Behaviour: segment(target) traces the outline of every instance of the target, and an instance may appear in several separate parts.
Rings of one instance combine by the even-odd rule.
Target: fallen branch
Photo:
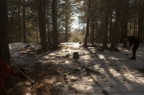
[[[23,77],[27,78],[26,79],[32,83],[31,86],[34,84],[34,81],[27,75],[23,72],[19,66],[14,60],[11,56],[10,60],[13,65],[15,65],[15,67],[19,72],[22,76],[23,74]]]

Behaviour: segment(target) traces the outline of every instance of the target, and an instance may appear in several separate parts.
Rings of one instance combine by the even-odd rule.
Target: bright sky
[[[79,28],[79,24],[78,15],[76,14],[71,18],[74,19],[73,24],[72,22],[72,27],[71,28],[73,32],[74,29],[78,29]]]

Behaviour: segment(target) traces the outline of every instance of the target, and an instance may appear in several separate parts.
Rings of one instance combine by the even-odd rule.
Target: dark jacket
[[[131,48],[132,45],[139,45],[140,43],[140,42],[139,38],[138,38],[134,36],[128,36],[127,38]]]

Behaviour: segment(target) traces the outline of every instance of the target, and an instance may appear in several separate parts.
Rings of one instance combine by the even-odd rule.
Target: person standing
[[[136,58],[136,52],[139,46],[140,42],[139,38],[138,38],[135,36],[128,36],[127,39],[129,43],[129,45],[128,49],[130,50],[131,49],[133,54],[131,58],[129,58],[135,60]]]

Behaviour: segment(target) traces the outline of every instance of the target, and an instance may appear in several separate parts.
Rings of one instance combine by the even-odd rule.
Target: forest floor
[[[26,45],[22,43],[18,43],[10,44],[10,51],[13,58],[21,67],[25,68],[27,75],[36,82],[31,86],[33,87],[28,86],[30,82],[17,78],[15,80],[16,82],[14,87],[9,90],[10,95],[144,95],[144,47],[141,46],[138,50],[137,55],[137,60],[129,60],[130,54],[132,54],[122,48],[119,52],[110,51],[106,50],[102,51],[97,47],[90,47],[86,49],[81,44],[77,43],[68,43],[61,43],[61,49],[52,52],[48,51],[44,53],[40,54],[34,52],[40,47],[34,44]],[[79,55],[79,59],[73,59],[73,53],[78,51]]]

